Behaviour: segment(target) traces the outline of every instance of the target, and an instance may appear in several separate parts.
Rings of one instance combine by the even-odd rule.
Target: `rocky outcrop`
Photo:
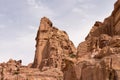
[[[22,66],[22,62],[23,61],[19,60],[18,61],[10,59],[9,61],[5,63],[1,63],[0,66],[0,80],[62,80],[63,76],[61,71],[58,69],[54,68],[44,71],[45,72],[40,72],[40,70],[36,68],[30,68],[27,66]]]
[[[34,62],[32,66],[34,68],[44,69],[47,68],[58,68],[60,69],[62,65],[62,59],[66,56],[75,55],[76,51],[76,49],[71,41],[70,41],[68,36],[66,32],[64,31],[62,31],[53,26],[52,22],[47,18],[45,17],[44,16],[41,20],[39,29],[37,34],[36,41],[36,50],[35,55]]]
[[[7,63],[1,63],[0,66],[0,80],[63,80],[63,74],[61,70],[64,66],[64,59],[68,57],[69,58],[74,58],[76,55],[76,49],[73,44],[72,41],[70,41],[68,36],[66,32],[64,31],[62,31],[53,26],[52,22],[47,18],[45,17],[44,16],[41,20],[39,29],[37,33],[36,42],[36,48],[34,62],[29,64],[27,65],[29,66],[22,66],[22,61],[20,60],[18,61],[10,59]]]
[[[90,31],[88,35],[82,43],[80,43],[76,50],[72,41],[70,41],[68,36],[66,32],[60,30],[53,26],[52,22],[48,19],[49,18],[44,17],[41,19],[39,28],[37,33],[36,42],[36,48],[34,62],[29,64],[28,66],[22,66],[22,61],[20,60],[18,61],[10,59],[8,62],[4,63],[0,63],[0,80],[120,80],[120,8],[120,0],[117,0],[117,1],[114,6],[114,10],[111,15],[102,22],[97,21],[94,25]]]
[[[120,0],[119,0],[115,3],[114,8],[114,10],[111,15],[102,22],[97,21],[94,25],[90,31],[90,32],[83,42],[78,45],[77,51],[76,60],[67,59],[65,62],[66,66],[63,69],[64,76],[64,80],[119,80],[120,78],[120,69],[119,65],[120,57],[119,59],[120,53],[120,8],[119,10],[120,4]]]

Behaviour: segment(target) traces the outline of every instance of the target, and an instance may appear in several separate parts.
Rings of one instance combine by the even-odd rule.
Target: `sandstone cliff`
[[[81,43],[79,45],[76,50],[72,41],[70,41],[68,36],[66,32],[60,30],[53,26],[52,22],[48,19],[49,18],[44,17],[41,19],[39,28],[37,33],[36,42],[36,48],[34,62],[30,64],[27,66],[23,66],[21,60],[18,61],[10,59],[8,62],[4,63],[0,63],[0,79],[3,80],[120,80],[120,8],[120,0],[117,0],[117,1],[114,6],[114,9],[111,15],[102,22],[97,21],[92,28],[89,33],[85,40]]]
[[[64,67],[64,80],[119,80],[120,78],[120,57],[119,59],[120,53],[120,8],[120,0],[119,0],[115,3],[114,8],[114,10],[111,15],[102,22],[97,21],[94,25],[90,31],[90,32],[86,38],[84,42],[80,43],[77,49],[77,56],[76,61],[73,61],[69,59],[66,59],[65,63],[68,66]]]
[[[53,26],[52,22],[47,18],[45,17],[44,16],[41,20],[39,29],[37,34],[36,41],[36,49],[34,62],[32,66],[32,67],[41,69],[49,67],[47,68],[57,68],[61,69],[62,64],[62,60],[63,60],[65,56],[75,55],[76,51],[76,49],[73,44],[72,41],[70,41],[68,36],[66,32],[64,31],[62,31]]]

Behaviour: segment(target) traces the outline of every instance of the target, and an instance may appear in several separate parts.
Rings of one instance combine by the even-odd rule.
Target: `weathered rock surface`
[[[40,72],[40,70],[36,68],[30,68],[26,66],[22,66],[21,64],[21,60],[17,61],[11,59],[6,63],[1,63],[0,66],[0,80],[62,80],[63,76],[61,71],[59,69],[55,68],[50,69],[43,72]]]
[[[47,68],[57,68],[61,69],[62,63],[62,59],[66,56],[68,56],[76,53],[76,49],[71,41],[70,41],[68,36],[66,32],[64,31],[62,31],[58,29],[55,27],[53,27],[52,23],[48,18],[44,17],[41,20],[39,29],[37,34],[36,41],[36,50],[34,62],[32,66],[33,68],[37,68],[42,69],[49,67]]]
[[[77,55],[76,60],[66,59],[65,63],[66,65],[63,69],[64,76],[64,80],[120,80],[120,57],[119,59],[120,53],[120,8],[120,0],[119,0],[115,3],[114,8],[114,10],[111,15],[102,22],[97,21],[94,25],[90,31],[90,32],[86,38],[84,42],[80,43],[77,49]]]
[[[72,41],[70,41],[68,36],[66,32],[60,30],[55,27],[53,27],[52,23],[48,18],[44,17],[41,20],[39,29],[37,34],[36,41],[36,48],[34,62],[29,64],[27,65],[29,66],[23,66],[21,65],[22,61],[21,60],[17,61],[11,59],[6,63],[1,63],[0,66],[0,79],[3,80],[63,80],[63,74],[61,70],[65,65],[64,64],[64,60],[66,57],[71,58],[75,57],[76,53],[76,49],[73,44]]]
[[[76,50],[73,43],[70,41],[68,36],[66,32],[60,30],[53,26],[52,22],[48,19],[49,18],[44,17],[41,19],[39,28],[37,33],[36,42],[36,48],[34,62],[29,64],[28,66],[22,66],[22,61],[20,60],[18,61],[10,59],[7,63],[0,63],[0,79],[3,80],[120,80],[120,8],[120,0],[119,0],[115,3],[114,8],[114,10],[111,15],[102,22],[97,21],[94,25],[90,31],[90,32],[86,38],[82,43],[80,43]]]

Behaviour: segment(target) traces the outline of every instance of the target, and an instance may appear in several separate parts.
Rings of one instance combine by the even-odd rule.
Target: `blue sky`
[[[117,1],[115,0],[0,0],[0,46],[0,62],[7,61],[11,58],[18,60],[21,59],[23,60],[23,64],[27,64],[33,61],[34,57],[35,45],[35,39],[38,27],[39,27],[40,18],[41,18],[44,16],[48,17],[53,22],[54,26],[58,27],[59,29],[64,30],[68,33],[69,37],[73,42],[76,46],[82,41],[84,41],[84,39],[87,35],[89,31],[95,22],[96,21],[102,21],[111,14],[112,10],[113,10],[114,4]]]

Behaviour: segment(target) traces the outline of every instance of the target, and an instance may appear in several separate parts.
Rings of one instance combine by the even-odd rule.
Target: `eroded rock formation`
[[[34,62],[32,66],[32,67],[42,69],[46,67],[51,68],[58,68],[60,69],[62,65],[62,61],[65,56],[68,56],[73,54],[74,56],[76,52],[76,49],[71,41],[70,41],[68,36],[66,32],[64,31],[62,31],[53,26],[51,21],[47,18],[45,17],[44,16],[41,20],[39,29],[37,34],[36,41],[36,50]]]
[[[66,32],[60,30],[53,26],[52,22],[48,19],[49,18],[44,17],[41,19],[39,28],[37,33],[36,42],[36,48],[34,62],[29,64],[28,66],[22,66],[22,61],[20,60],[18,61],[10,59],[8,62],[4,63],[0,63],[0,80],[120,80],[120,8],[120,0],[117,0],[117,1],[114,6],[114,10],[111,15],[102,22],[97,21],[92,28],[89,33],[85,40],[81,43],[79,45],[76,50],[72,41],[70,41],[68,36]]]
[[[63,76],[62,78],[62,73],[59,69],[55,68],[50,69],[43,72],[40,72],[40,70],[36,68],[31,68],[27,66],[23,66],[22,63],[22,61],[20,60],[18,61],[10,59],[9,61],[5,63],[1,63],[0,66],[0,80],[62,80]]]
[[[119,0],[115,3],[114,8],[114,10],[111,15],[102,22],[97,21],[94,25],[90,31],[90,32],[86,38],[84,42],[80,43],[77,49],[77,56],[75,61],[67,59],[67,61],[65,61],[66,65],[67,66],[62,69],[64,69],[63,74],[64,72],[64,80],[99,80],[119,80],[120,78],[120,63],[120,57],[119,59],[120,53],[120,8],[120,0]],[[71,72],[72,70],[72,74]],[[73,77],[74,75],[74,79]]]

